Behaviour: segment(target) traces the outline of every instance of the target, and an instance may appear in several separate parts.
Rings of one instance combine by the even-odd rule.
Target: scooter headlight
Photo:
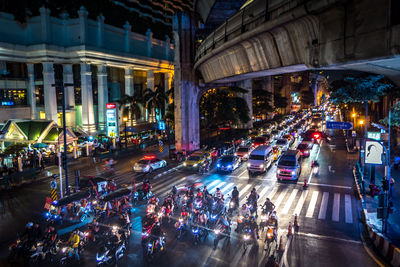
[[[250,239],[250,235],[246,235],[248,234],[244,235],[244,240],[249,240]]]
[[[219,229],[215,229],[214,232],[217,236],[220,232],[220,230]]]
[[[103,260],[105,256],[104,254],[102,255],[96,255],[96,260],[99,262]]]
[[[267,216],[266,215],[262,215],[261,218],[261,220],[266,220],[267,218]]]

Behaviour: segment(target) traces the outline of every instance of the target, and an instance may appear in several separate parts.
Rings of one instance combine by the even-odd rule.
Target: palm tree
[[[156,119],[158,114],[160,118],[165,114],[165,104],[166,104],[168,100],[168,96],[165,91],[164,88],[160,87],[156,87],[154,91],[150,89],[149,88],[144,91],[143,96],[145,106],[150,114],[154,109],[155,111],[156,115]]]
[[[130,117],[131,121],[131,126],[132,124],[132,120],[134,117],[137,121],[137,119],[140,119],[141,115],[141,108],[142,102],[140,97],[139,96],[135,96],[123,95],[119,101],[116,101],[119,103],[119,107],[122,113],[123,118],[124,117]]]

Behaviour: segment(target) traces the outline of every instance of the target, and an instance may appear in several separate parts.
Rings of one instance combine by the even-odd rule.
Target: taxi
[[[136,172],[150,173],[155,170],[167,166],[167,162],[165,160],[159,159],[154,156],[144,156],[143,158],[134,164],[133,170]]]
[[[273,149],[273,161],[274,161],[278,160],[281,155],[282,151],[282,148],[279,146],[274,146]]]
[[[198,168],[207,162],[210,164],[212,163],[212,157],[210,153],[209,152],[199,151],[197,152],[195,152],[190,155],[183,164],[183,167],[187,169],[198,170],[200,169]]]

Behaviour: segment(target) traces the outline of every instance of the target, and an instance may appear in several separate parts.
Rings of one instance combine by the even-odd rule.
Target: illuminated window
[[[45,119],[46,117],[46,116],[45,112],[41,111],[40,110],[39,117],[41,119]]]

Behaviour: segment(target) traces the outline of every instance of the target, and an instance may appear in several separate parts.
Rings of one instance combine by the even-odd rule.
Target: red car
[[[258,136],[260,137],[255,137],[253,142],[253,146],[255,147],[259,147],[257,146],[268,144],[268,141],[266,137]]]
[[[297,150],[300,151],[303,157],[307,157],[310,156],[310,152],[312,148],[313,145],[312,142],[302,142],[297,146]]]

